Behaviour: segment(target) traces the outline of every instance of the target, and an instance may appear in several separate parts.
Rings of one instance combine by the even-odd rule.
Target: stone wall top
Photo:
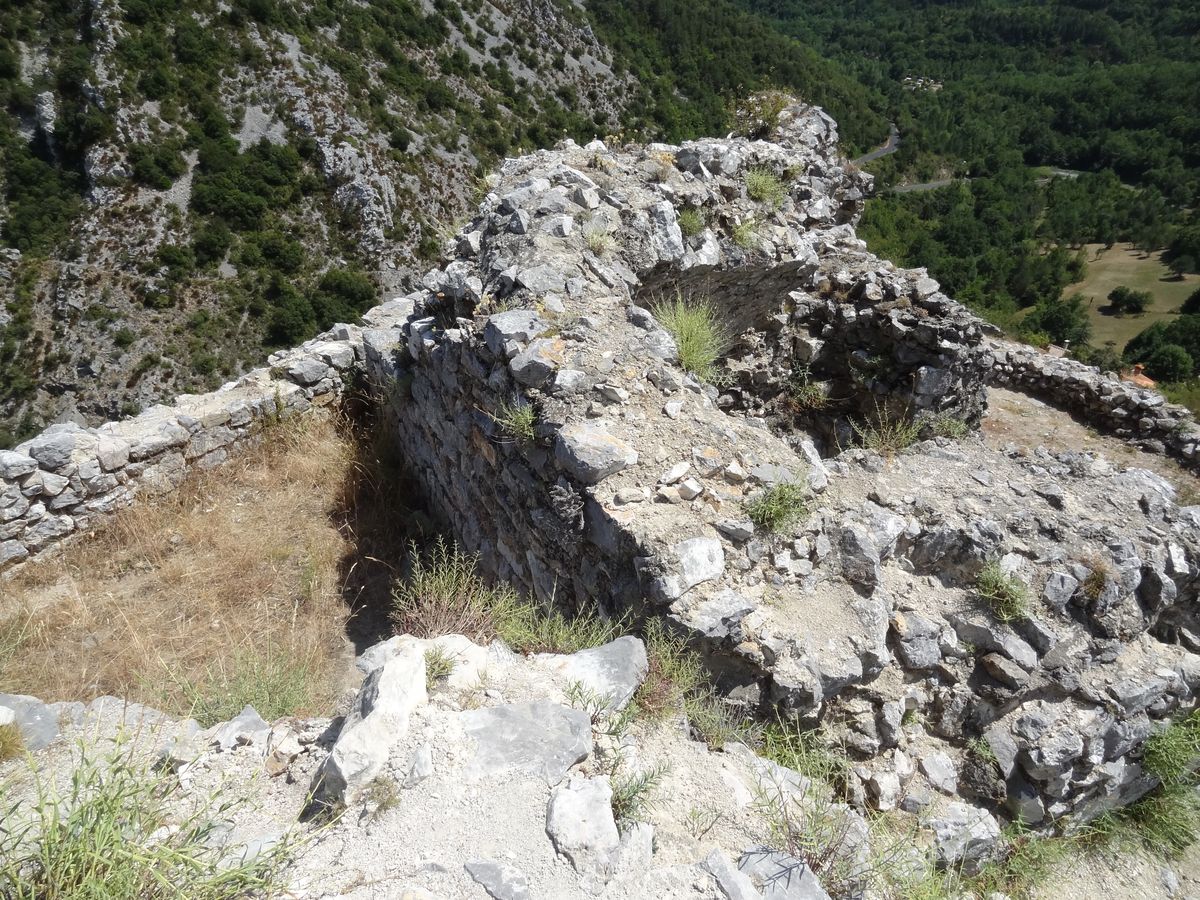
[[[1125,439],[1144,450],[1170,455],[1192,468],[1200,468],[1200,426],[1188,408],[1167,401],[1159,391],[1143,388],[1075,360],[1053,357],[1029,346],[1005,341],[993,341],[993,382],[1040,397],[1053,405],[1078,415],[1085,421]]]

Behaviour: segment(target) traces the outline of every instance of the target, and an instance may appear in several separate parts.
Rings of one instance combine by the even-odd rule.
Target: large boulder
[[[419,645],[411,645],[407,650],[390,659],[366,678],[333,748],[314,775],[310,808],[333,808],[352,802],[357,793],[379,775],[393,746],[406,733],[412,711],[427,700],[425,657]]]

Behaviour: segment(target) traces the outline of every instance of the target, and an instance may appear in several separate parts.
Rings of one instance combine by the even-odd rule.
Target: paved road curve
[[[893,153],[898,149],[900,142],[900,136],[897,128],[894,123],[889,123],[889,136],[887,141],[880,147],[852,161],[854,165],[859,166]]]

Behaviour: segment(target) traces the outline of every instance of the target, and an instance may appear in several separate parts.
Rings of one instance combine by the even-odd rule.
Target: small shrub
[[[590,251],[598,256],[604,256],[614,249],[615,243],[607,222],[599,217],[588,222],[582,229],[585,242]]]
[[[649,795],[658,787],[668,770],[667,764],[660,764],[643,771],[628,775],[622,775],[615,769],[611,777],[612,799],[611,804],[614,818],[618,823],[640,821],[652,803]]]
[[[814,780],[798,787],[790,779],[769,773],[758,786],[754,807],[770,829],[770,846],[805,862],[832,897],[873,896],[873,892],[867,890],[868,884],[880,880],[887,857],[876,847],[871,854],[859,852],[864,846],[851,811],[834,800],[828,786]]]
[[[168,679],[189,703],[191,716],[204,728],[235,718],[245,706],[250,705],[267,721],[313,709],[318,705],[318,676],[303,659],[278,648],[263,655],[249,652],[240,653],[230,661],[210,665],[195,680],[183,680],[168,672]]]
[[[173,775],[157,773],[135,760],[131,750],[121,746],[110,756],[99,760],[84,752],[64,793],[34,770],[34,798],[1,812],[6,827],[0,829],[0,896],[21,900],[44,898],[86,898],[90,900],[178,900],[229,900],[249,896],[274,896],[284,888],[279,875],[297,847],[290,837],[244,861],[218,840],[221,828],[242,802],[222,797],[219,792],[200,798],[183,793]]]
[[[935,436],[958,440],[966,438],[970,433],[970,428],[963,419],[948,415],[939,415],[930,422],[931,431]]]
[[[701,210],[694,207],[688,207],[678,214],[678,224],[682,233],[686,237],[692,237],[701,233],[706,228],[706,220]]]
[[[535,438],[535,427],[537,419],[536,411],[533,405],[527,400],[518,396],[509,401],[503,401],[496,413],[492,415],[493,421],[513,440],[520,442],[532,442]]]
[[[798,482],[782,482],[769,488],[746,505],[746,512],[756,527],[772,532],[781,532],[798,522],[807,512],[807,506],[804,487]]]
[[[760,741],[761,729],[733,706],[721,698],[710,688],[684,698],[684,710],[693,732],[713,750],[721,750],[729,743],[742,743],[752,747]]]
[[[1029,612],[1028,588],[1018,579],[1001,571],[998,563],[992,562],[985,566],[976,578],[976,591],[989,605],[994,615],[999,621],[1007,623],[1026,618]]]
[[[779,116],[788,105],[795,102],[795,98],[781,91],[774,89],[765,89],[753,93],[731,105],[730,112],[736,134],[752,139],[765,139],[769,137],[777,125]]]
[[[415,544],[409,546],[413,561],[411,573],[394,588],[391,620],[398,633],[430,638],[455,633],[464,635],[479,644],[487,644],[500,634],[502,622],[515,617],[522,602],[513,589],[503,585],[491,586],[477,574],[475,557],[461,553],[456,546],[439,537],[429,550],[418,552]]]
[[[751,168],[745,174],[744,181],[747,194],[752,200],[763,203],[774,209],[779,209],[787,195],[785,186],[776,175],[764,168]]]
[[[426,685],[427,691],[431,691],[441,679],[448,677],[453,671],[455,667],[455,661],[443,648],[435,646],[425,650],[424,657],[426,669]]]
[[[428,638],[454,633],[464,635],[478,644],[487,644],[498,637],[520,653],[552,652],[570,653],[607,643],[625,632],[624,624],[600,619],[592,615],[582,614],[569,618],[556,610],[545,612],[504,584],[490,585],[476,572],[476,557],[461,552],[457,547],[439,537],[427,551],[420,552],[412,545],[413,564],[409,576],[394,588],[391,620],[398,633]]]
[[[753,219],[748,219],[732,226],[732,239],[736,245],[746,250],[756,250],[759,245],[759,223]]]
[[[806,366],[796,369],[789,378],[786,388],[786,397],[790,406],[797,412],[818,411],[825,409],[831,405],[832,401],[828,395],[825,386],[819,382],[813,380],[810,369]]]
[[[881,453],[896,453],[916,443],[920,433],[920,425],[905,415],[892,414],[886,407],[880,407],[877,403],[873,421],[865,422],[852,421],[851,426],[862,447]]]
[[[1106,561],[1098,557],[1092,557],[1081,561],[1090,570],[1082,585],[1084,596],[1092,602],[1099,600],[1107,584],[1112,569]]]
[[[653,313],[675,341],[682,366],[703,381],[709,381],[718,375],[716,363],[728,350],[732,342],[732,334],[714,304],[706,298],[685,298],[678,291],[674,299],[661,301],[654,305]]]
[[[365,806],[371,809],[371,820],[376,821],[385,814],[399,805],[400,799],[399,786],[394,779],[384,775],[379,775],[365,787],[362,797]]]
[[[23,752],[24,744],[20,728],[14,723],[0,725],[0,763],[15,758]]]
[[[675,157],[672,153],[664,151],[657,151],[650,154],[650,172],[652,180],[659,183],[666,183],[676,171]]]
[[[1188,716],[1153,733],[1146,741],[1143,759],[1143,765],[1146,771],[1167,785],[1182,783],[1188,780],[1200,755],[1200,712],[1194,712]]]
[[[130,328],[122,328],[113,333],[113,342],[116,347],[120,349],[126,349],[132,345],[136,340],[136,334]]]

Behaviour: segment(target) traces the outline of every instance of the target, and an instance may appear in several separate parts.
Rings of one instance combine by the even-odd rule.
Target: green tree
[[[1146,371],[1152,377],[1160,381],[1171,382],[1181,381],[1191,377],[1195,370],[1195,363],[1191,355],[1182,346],[1168,343],[1157,346],[1145,360]]]
[[[1091,336],[1091,326],[1084,297],[1078,293],[1063,300],[1042,302],[1022,320],[1022,329],[1027,332],[1040,332],[1050,337],[1053,342],[1061,344],[1068,341],[1075,345],[1085,344]]]
[[[1151,292],[1134,290],[1126,286],[1118,286],[1109,293],[1107,298],[1111,308],[1117,316],[1143,314],[1154,300]]]
[[[1182,305],[1180,311],[1183,314],[1200,314],[1200,287],[1197,287],[1189,296]]]

